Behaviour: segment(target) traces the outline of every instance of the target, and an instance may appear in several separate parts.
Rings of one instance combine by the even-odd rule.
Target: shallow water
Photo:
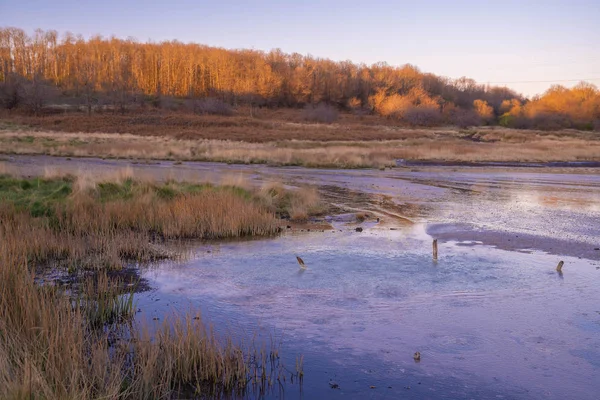
[[[169,310],[185,310],[191,306],[200,309],[218,330],[251,332],[266,329],[283,336],[282,352],[285,362],[293,366],[295,355],[304,354],[306,375],[303,388],[305,398],[325,398],[339,394],[356,398],[477,398],[499,396],[506,398],[594,399],[600,390],[600,302],[598,262],[566,257],[563,277],[555,271],[557,257],[541,253],[510,252],[478,244],[449,242],[440,245],[440,258],[436,263],[430,258],[431,243],[422,225],[410,229],[391,231],[374,227],[357,234],[349,227],[341,226],[343,232],[319,232],[297,235],[289,234],[269,240],[201,245],[193,260],[146,271],[142,274],[156,289],[140,297],[141,318],[160,316]],[[300,254],[308,267],[305,271],[298,269],[295,256]],[[298,389],[290,386],[285,397],[301,397]],[[417,365],[411,357],[415,351],[421,351],[422,359]],[[340,389],[330,389],[331,379],[340,385]]]
[[[190,261],[164,264],[141,272],[153,289],[139,295],[139,319],[158,324],[152,318],[199,308],[218,331],[239,337],[282,338],[281,351],[284,363],[293,370],[296,355],[304,355],[304,386],[287,385],[283,394],[275,391],[271,397],[318,398],[513,399],[600,399],[600,169],[554,169],[427,166],[386,171],[364,170],[319,170],[201,163],[133,165],[126,160],[69,159],[14,156],[7,162],[25,174],[40,174],[46,166],[79,170],[106,171],[130,165],[136,170],[161,178],[218,180],[227,175],[243,176],[251,185],[277,180],[292,186],[308,183],[321,187],[322,194],[350,215],[363,208],[381,217],[381,223],[363,223],[364,231],[359,233],[342,218],[335,220],[333,232],[286,232],[280,237],[264,240],[198,244]],[[431,257],[431,238],[440,240],[440,257],[436,264]],[[301,256],[309,268],[300,271],[295,256]],[[562,277],[554,270],[559,260],[565,261]],[[418,364],[411,357],[416,350],[423,354]],[[332,390],[329,381],[335,381],[340,387]]]

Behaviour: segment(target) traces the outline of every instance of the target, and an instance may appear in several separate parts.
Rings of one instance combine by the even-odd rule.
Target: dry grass
[[[118,369],[108,362],[108,347],[106,338],[94,338],[85,328],[86,324],[83,309],[72,306],[70,299],[51,288],[39,287],[35,284],[23,254],[13,240],[3,239],[0,245],[1,262],[0,277],[3,283],[0,287],[0,398],[36,398],[59,399],[91,398],[96,395],[116,398],[120,391],[121,379]]]
[[[240,188],[168,182],[163,184],[136,181],[129,178],[130,169],[114,173],[114,181],[96,182],[88,175],[50,180],[42,178],[30,180],[21,180],[0,176],[0,199],[4,203],[0,208],[1,228],[0,237],[22,237],[21,242],[29,260],[37,264],[52,262],[63,264],[69,267],[110,268],[121,268],[123,261],[149,262],[165,255],[150,243],[152,238],[169,239],[193,238],[198,239],[216,239],[255,235],[270,235],[277,232],[277,223],[274,212],[252,200],[252,194]]]
[[[42,129],[73,130],[78,133],[41,130],[5,124],[0,131],[0,151],[4,153],[25,154],[43,154],[73,157],[104,157],[138,159],[161,159],[273,164],[278,165],[300,165],[310,167],[359,168],[394,166],[396,159],[451,161],[516,161],[531,162],[600,160],[600,135],[594,132],[567,130],[553,132],[486,127],[469,130],[458,130],[454,128],[410,129],[391,125],[385,120],[360,119],[346,116],[337,124],[311,124],[279,119],[285,117],[294,120],[293,115],[280,116],[272,111],[270,120],[264,119],[256,120],[243,117],[224,117],[159,114],[150,116],[153,122],[147,130],[137,126],[146,117],[99,115],[89,120],[90,129],[80,129],[79,123],[65,125],[50,123],[46,119],[59,118],[87,121],[83,116],[40,117],[37,125]],[[119,134],[95,133],[99,131],[110,132],[133,132]],[[124,118],[134,121],[129,124],[119,119]],[[178,126],[188,133],[180,134]]]
[[[204,324],[200,315],[190,313],[184,318],[166,319],[156,333],[152,335],[146,330],[140,331],[138,338],[133,344],[130,362],[133,367],[132,375],[138,377],[140,391],[150,398],[166,398],[173,397],[174,392],[187,397],[194,393],[201,393],[208,397],[221,398],[222,392],[240,394],[245,392],[249,385],[265,389],[279,381],[284,382],[282,366],[277,363],[278,351],[271,342],[271,347],[258,349],[252,341],[246,345],[233,343],[231,339],[219,340],[209,327]]]
[[[281,217],[289,219],[296,222],[303,222],[308,220],[309,216],[314,215],[321,214],[325,209],[315,188],[309,187],[303,187],[294,191],[287,189],[280,183],[266,183],[260,190],[258,195],[262,203],[269,209]]]
[[[366,212],[357,212],[355,215],[356,219],[358,222],[362,222],[369,218],[371,216]]]
[[[221,342],[203,322],[199,315],[190,314],[183,319],[165,320],[157,335],[151,337],[148,331],[135,325],[122,325],[116,329],[98,326],[116,316],[123,318],[130,314],[131,310],[129,299],[121,300],[110,291],[115,287],[105,282],[104,291],[98,291],[99,285],[86,286],[85,295],[88,301],[74,303],[67,293],[52,287],[41,287],[35,284],[33,276],[13,239],[0,243],[0,255],[3,261],[0,274],[3,283],[0,287],[0,398],[23,399],[29,398],[68,399],[122,398],[127,399],[150,398],[172,398],[177,393],[185,391],[188,395],[220,398],[223,394],[243,393],[256,385],[263,390],[283,378],[283,367],[277,363],[277,349],[238,344],[226,339]]]
[[[131,319],[134,307],[133,291],[118,280],[111,280],[105,271],[122,265],[127,259],[147,260],[158,255],[149,243],[156,235],[164,237],[229,237],[250,234],[270,234],[276,231],[274,214],[246,191],[230,187],[222,189],[204,185],[166,183],[161,185],[132,181],[124,170],[120,182],[94,181],[90,178],[16,179],[4,176],[0,178],[0,351],[0,398],[90,399],[95,398],[170,398],[179,396],[220,396],[242,393],[255,385],[262,390],[283,377],[276,348],[258,348],[252,343],[246,345],[217,337],[198,315],[163,322],[162,327],[154,337],[137,324],[118,324]],[[36,270],[50,262],[65,261],[76,271],[86,266],[100,271],[84,280],[82,285],[64,291],[58,287],[35,284]]]
[[[0,114],[0,123],[4,125],[5,130],[20,130],[24,126],[43,131],[90,133],[113,133],[168,137],[176,139],[207,140],[226,140],[258,143],[285,140],[332,141],[341,140],[349,141],[358,140],[386,140],[401,139],[414,130],[396,127],[386,119],[374,116],[357,117],[351,114],[342,114],[337,124],[306,123],[304,110],[285,109],[271,110],[262,108],[257,119],[250,117],[250,111],[242,109],[234,116],[197,115],[189,113],[165,112],[158,111],[148,112],[138,112],[122,115],[108,114],[95,114],[90,117],[77,113],[70,113],[37,117],[4,112]],[[420,132],[427,130],[416,130]]]

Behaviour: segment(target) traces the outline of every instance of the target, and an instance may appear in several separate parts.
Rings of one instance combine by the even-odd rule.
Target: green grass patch
[[[72,139],[68,141],[68,144],[72,146],[79,146],[88,144],[88,142],[84,140],[78,139]]]
[[[32,129],[30,126],[19,124],[13,122],[7,121],[0,121],[0,131],[22,131],[27,130],[31,131]]]
[[[16,209],[29,211],[32,216],[51,216],[56,205],[65,201],[72,192],[72,178],[67,178],[53,179],[49,180],[41,178],[33,178],[25,179],[15,178],[4,175],[0,175],[0,202],[13,205]]]
[[[171,200],[179,196],[190,194],[197,194],[206,191],[228,191],[243,199],[250,201],[255,199],[253,193],[246,189],[236,186],[215,186],[209,183],[204,183],[200,184],[184,182],[169,181],[165,183],[155,184],[141,182],[131,179],[127,179],[121,183],[111,182],[105,182],[97,184],[97,198],[102,202],[106,202],[124,200],[128,200],[140,195],[151,193],[161,200]]]
[[[131,199],[134,195],[135,188],[140,185],[131,179],[126,179],[123,183],[109,182],[104,182],[97,184],[98,199],[103,202]]]
[[[11,204],[18,210],[28,211],[33,217],[53,216],[57,206],[66,202],[73,191],[74,177],[68,177],[48,179],[40,178],[18,178],[0,174],[0,203]],[[93,197],[102,203],[117,201],[127,201],[143,195],[151,194],[158,199],[168,201],[187,194],[196,194],[206,191],[228,191],[243,199],[250,201],[256,200],[254,194],[248,190],[237,186],[217,186],[207,183],[199,184],[170,181],[165,183],[156,184],[137,181],[133,179],[127,179],[122,182],[99,182],[93,190]]]
[[[253,199],[253,193],[248,190],[241,187],[235,186],[231,186],[227,186],[217,187],[216,190],[224,190],[229,191],[242,198],[248,200]]]

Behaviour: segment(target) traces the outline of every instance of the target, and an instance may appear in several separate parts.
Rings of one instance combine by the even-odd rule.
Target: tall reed
[[[147,261],[170,256],[160,245],[160,240],[176,238],[219,238],[249,235],[269,235],[277,231],[275,214],[247,192],[233,188],[217,188],[206,185],[158,184],[134,181],[126,175],[119,181],[78,183],[76,178],[53,178],[49,180],[16,180],[0,176],[0,398],[27,399],[162,398],[245,394],[257,376],[273,377],[261,380],[261,389],[274,383],[282,370],[280,366],[266,361],[274,352],[215,335],[197,314],[168,320],[153,334],[141,324],[131,323],[135,309],[134,290],[122,281],[111,278],[111,270],[120,268],[129,261]],[[67,288],[35,282],[39,269],[64,266],[75,276],[89,276]]]

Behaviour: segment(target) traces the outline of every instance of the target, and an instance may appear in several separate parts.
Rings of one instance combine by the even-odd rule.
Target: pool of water
[[[273,239],[198,245],[191,260],[146,270],[142,274],[155,289],[139,296],[140,318],[146,320],[196,308],[220,331],[243,333],[270,332],[282,340],[281,351],[285,362],[293,366],[296,355],[303,354],[305,375],[302,392],[295,386],[286,387],[285,398],[326,398],[340,396],[347,398],[500,398],[595,399],[600,390],[600,263],[593,260],[566,257],[562,276],[555,271],[558,257],[535,251],[507,251],[473,242],[441,242],[437,263],[431,257],[431,240],[424,225],[417,225],[393,231],[376,225],[358,234],[352,226],[338,225],[332,231],[288,234]],[[308,269],[301,270],[296,261],[296,254],[304,259]],[[417,364],[413,359],[415,350],[423,355]],[[331,389],[330,380],[338,384],[338,389]]]

